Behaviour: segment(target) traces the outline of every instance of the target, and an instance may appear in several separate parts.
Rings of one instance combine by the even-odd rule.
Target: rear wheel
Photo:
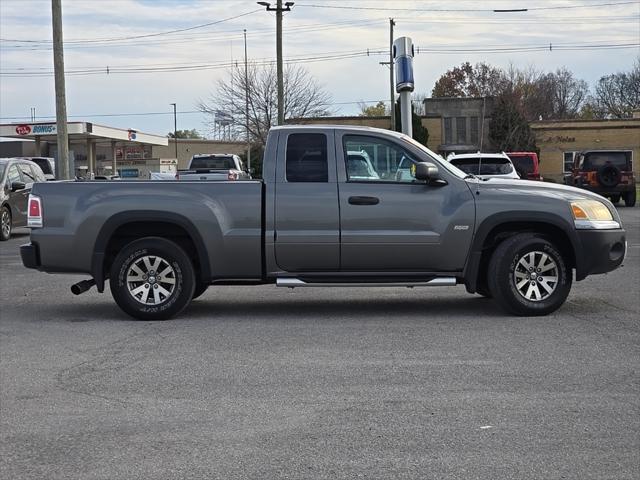
[[[632,207],[635,206],[636,202],[636,190],[634,187],[634,189],[626,193],[624,196],[625,205],[628,207]]]
[[[572,280],[572,271],[567,268],[565,260],[555,245],[543,237],[532,233],[518,234],[503,241],[494,252],[488,267],[488,284],[493,296],[502,308],[515,315],[528,316],[546,315],[558,309],[565,301],[571,288]]]
[[[114,261],[110,270],[110,286],[113,298],[122,310],[138,320],[164,320],[180,313],[190,302],[194,294],[195,282],[194,269],[191,261],[182,248],[173,242],[160,237],[147,237],[132,242],[123,248]]]
[[[619,194],[613,194],[615,195],[611,195],[610,199],[613,204],[618,204],[621,198],[621,195]]]
[[[0,241],[6,241],[10,239],[12,228],[12,223],[11,214],[8,208],[5,205],[0,212]]]

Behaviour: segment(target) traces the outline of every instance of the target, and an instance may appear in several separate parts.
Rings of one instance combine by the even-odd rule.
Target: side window
[[[325,134],[311,133],[302,133],[288,135],[286,154],[286,180],[289,182],[328,182],[327,138]]]
[[[7,176],[7,185],[12,185],[10,184],[16,181],[22,181],[22,178],[18,169],[16,165],[14,163],[9,169]]]
[[[347,135],[342,138],[347,181],[366,182],[387,182],[410,183],[415,181],[415,161],[412,156],[399,146],[385,140],[374,137],[355,135]]]
[[[19,166],[20,169],[25,183],[29,184],[37,181],[32,170],[30,165],[28,164],[20,163]]]

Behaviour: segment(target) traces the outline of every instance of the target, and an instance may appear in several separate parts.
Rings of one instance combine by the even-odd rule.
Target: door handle
[[[352,196],[348,198],[348,203],[352,205],[375,205],[379,203],[379,198],[375,197],[365,196]]]

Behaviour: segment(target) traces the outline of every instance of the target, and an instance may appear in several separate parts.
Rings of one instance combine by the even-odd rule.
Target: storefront
[[[133,129],[121,129],[85,122],[69,122],[67,126],[69,139],[71,170],[76,176],[92,178],[98,175],[111,175],[119,172],[120,165],[125,166],[130,161],[141,161],[145,163],[143,171],[150,172],[154,167],[160,168],[161,164],[160,159],[153,159],[152,146],[167,146],[168,141],[166,137],[144,133]],[[39,156],[52,157],[57,160],[57,127],[55,123],[13,124],[0,124],[0,137],[16,139],[22,141],[31,140],[33,145],[29,148],[34,154],[22,156]],[[3,152],[3,143],[0,142],[0,156],[9,156]]]

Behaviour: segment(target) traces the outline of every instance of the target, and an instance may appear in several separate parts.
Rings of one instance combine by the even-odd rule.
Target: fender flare
[[[115,231],[122,226],[129,223],[154,221],[174,224],[184,229],[190,237],[196,248],[201,274],[201,280],[206,282],[212,277],[206,247],[199,232],[193,223],[184,216],[169,212],[137,210],[118,213],[107,219],[98,233],[94,246],[91,264],[91,274],[95,281],[98,292],[103,292],[105,280],[104,263],[106,248]]]
[[[511,223],[531,223],[533,228],[536,224],[543,224],[550,225],[562,231],[568,238],[575,258],[576,280],[583,280],[587,276],[583,271],[583,247],[575,227],[560,215],[547,212],[525,211],[511,211],[498,213],[490,216],[483,220],[476,230],[463,272],[466,288],[471,293],[476,292],[484,244],[489,234],[497,227]]]

